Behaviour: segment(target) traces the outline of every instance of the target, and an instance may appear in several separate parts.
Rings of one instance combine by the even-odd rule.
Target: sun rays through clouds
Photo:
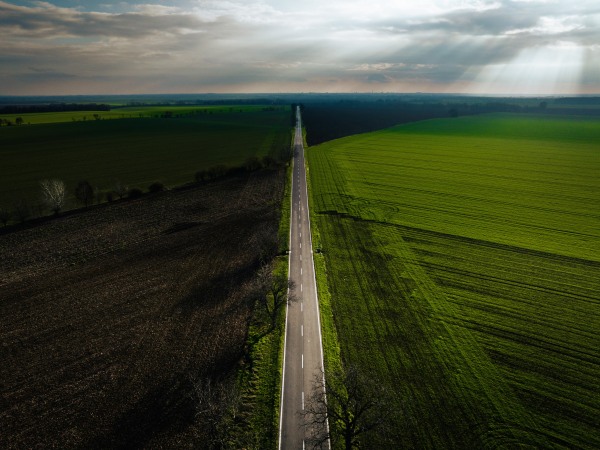
[[[566,2],[534,0],[424,0],[418,3],[377,0],[331,1],[252,0],[247,2],[232,0],[183,0],[106,2],[66,0],[47,1],[0,1],[0,94],[102,93],[152,92],[263,92],[322,91],[420,91],[501,94],[574,94],[599,92],[600,38],[600,5],[592,1]]]

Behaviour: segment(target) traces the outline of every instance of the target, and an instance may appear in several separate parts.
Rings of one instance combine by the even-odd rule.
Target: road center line
[[[301,283],[300,288],[301,293],[303,290],[303,286]]]
[[[303,336],[303,325],[301,325],[301,336]]]
[[[304,362],[303,353],[301,356],[301,366],[303,370],[304,367]]]
[[[304,390],[302,393],[302,410],[306,409],[304,407]]]

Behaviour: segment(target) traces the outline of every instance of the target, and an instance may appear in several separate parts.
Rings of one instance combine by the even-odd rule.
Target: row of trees
[[[14,203],[12,209],[0,207],[0,221],[5,227],[12,218],[16,222],[22,223],[33,217],[43,215],[46,210],[58,215],[64,208],[68,198],[67,185],[60,179],[48,179],[40,182],[41,198],[39,203],[33,204],[24,199],[20,199]],[[214,180],[231,175],[241,175],[263,169],[275,169],[281,167],[285,162],[285,158],[289,156],[282,151],[278,158],[271,155],[266,155],[261,158],[254,156],[247,158],[241,166],[231,167],[220,164],[196,172],[194,176],[195,182],[200,183]],[[78,203],[86,208],[95,203],[100,203],[105,200],[109,202],[126,198],[138,198],[143,195],[142,189],[135,187],[129,187],[120,181],[115,181],[107,192],[101,192],[99,188],[85,179],[76,184],[73,194]],[[163,183],[157,181],[148,186],[148,192],[153,193],[164,191],[165,187]]]
[[[9,119],[0,118],[0,126],[11,126],[16,125],[18,126],[23,124],[25,122],[24,121],[22,117],[16,117],[14,121],[14,123]]]
[[[6,227],[11,220],[22,224],[30,218],[43,215],[45,211],[50,211],[56,216],[65,208],[68,197],[67,185],[64,181],[57,179],[48,179],[40,181],[40,202],[30,202],[25,199],[20,199],[14,202],[12,209],[0,207],[0,222]],[[74,195],[76,202],[86,208],[95,203],[101,203],[104,198],[109,202],[119,199],[130,198],[137,198],[144,194],[140,188],[131,188],[119,181],[114,182],[111,190],[103,194],[87,180],[82,180],[77,183],[74,189]],[[148,192],[155,193],[165,190],[164,184],[158,181],[151,184],[148,188]]]
[[[257,171],[263,169],[274,169],[279,167],[283,164],[283,160],[277,159],[270,155],[266,155],[261,158],[254,156],[247,158],[241,166],[231,167],[221,164],[197,171],[194,176],[196,182],[200,183],[221,178],[228,175],[237,175]]]

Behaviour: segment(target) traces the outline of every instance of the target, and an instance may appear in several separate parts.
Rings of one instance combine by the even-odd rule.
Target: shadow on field
[[[193,388],[190,380],[180,374],[155,387],[144,396],[128,411],[123,415],[115,420],[111,430],[87,443],[83,448],[99,448],[132,449],[145,448],[152,438],[159,435],[163,432],[175,428],[182,430],[192,424],[194,419],[196,410],[193,398],[190,394]]]
[[[188,295],[184,297],[174,306],[173,311],[188,313],[201,308],[220,306],[225,298],[227,298],[242,286],[245,282],[249,281],[258,268],[258,264],[248,264],[242,267],[237,267],[215,277],[210,278],[209,280],[192,288]],[[238,303],[233,305],[236,309],[240,307],[246,307]]]

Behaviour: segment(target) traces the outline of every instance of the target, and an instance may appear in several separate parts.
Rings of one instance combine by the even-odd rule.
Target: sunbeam
[[[473,83],[476,87],[473,91],[477,93],[487,93],[521,95],[551,94],[575,94],[579,92],[579,82],[584,63],[584,49],[579,45],[569,42],[559,42],[559,43],[542,47],[524,48],[516,57],[506,64],[495,64],[484,67]]]

